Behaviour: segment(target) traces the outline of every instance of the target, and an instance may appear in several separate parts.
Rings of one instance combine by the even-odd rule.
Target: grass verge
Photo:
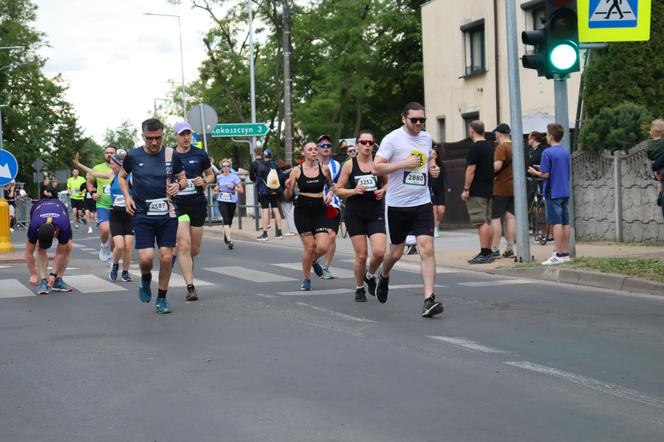
[[[565,266],[587,268],[594,269],[606,273],[617,273],[659,282],[664,282],[664,261],[658,259],[628,258],[613,257],[609,258],[596,258],[583,257],[575,259]]]

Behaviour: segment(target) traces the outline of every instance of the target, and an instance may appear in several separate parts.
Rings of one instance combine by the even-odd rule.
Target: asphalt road
[[[389,303],[355,303],[349,255],[337,255],[333,272],[342,277],[328,281],[313,278],[314,291],[300,293],[299,251],[271,241],[266,244],[236,241],[236,249],[229,252],[218,238],[207,237],[195,269],[201,301],[185,304],[183,282],[176,276],[169,294],[175,313],[163,317],[137,299],[135,283],[112,283],[104,278],[109,268],[96,259],[97,240],[91,235],[78,235],[67,281],[79,290],[38,297],[28,292],[25,265],[0,265],[0,441],[562,441],[662,441],[664,429],[664,297],[634,295],[439,268],[436,293],[447,309],[436,319],[420,319],[421,282],[415,265],[403,265],[392,274]]]

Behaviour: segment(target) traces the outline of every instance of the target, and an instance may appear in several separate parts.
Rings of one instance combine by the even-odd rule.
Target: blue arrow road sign
[[[16,159],[12,153],[6,150],[0,150],[0,186],[4,186],[14,180],[17,175],[18,171],[18,164]]]

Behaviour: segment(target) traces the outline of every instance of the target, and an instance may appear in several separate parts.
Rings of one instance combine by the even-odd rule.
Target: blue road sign
[[[638,12],[639,0],[590,0],[589,9],[589,28],[636,28],[638,21]]]
[[[0,150],[0,186],[4,186],[14,180],[17,175],[18,171],[18,164],[16,159],[12,153],[6,150]]]

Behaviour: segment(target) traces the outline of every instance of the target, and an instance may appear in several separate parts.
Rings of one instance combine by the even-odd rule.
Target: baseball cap
[[[38,240],[40,248],[47,249],[51,247],[53,240],[55,231],[55,227],[50,223],[46,223],[41,225],[38,229]]]
[[[511,132],[510,126],[504,123],[500,123],[494,130],[493,132],[495,132],[505,134],[510,134]]]
[[[321,141],[326,139],[330,142],[332,141],[330,136],[326,134],[322,134],[317,138],[316,143],[320,143]]]
[[[263,151],[263,157],[270,158],[271,158],[273,154],[272,153],[271,149],[268,148]]]
[[[180,134],[184,131],[187,130],[193,132],[193,130],[191,126],[187,121],[183,120],[184,121],[180,121],[175,124],[174,129],[175,133],[179,135]]]

